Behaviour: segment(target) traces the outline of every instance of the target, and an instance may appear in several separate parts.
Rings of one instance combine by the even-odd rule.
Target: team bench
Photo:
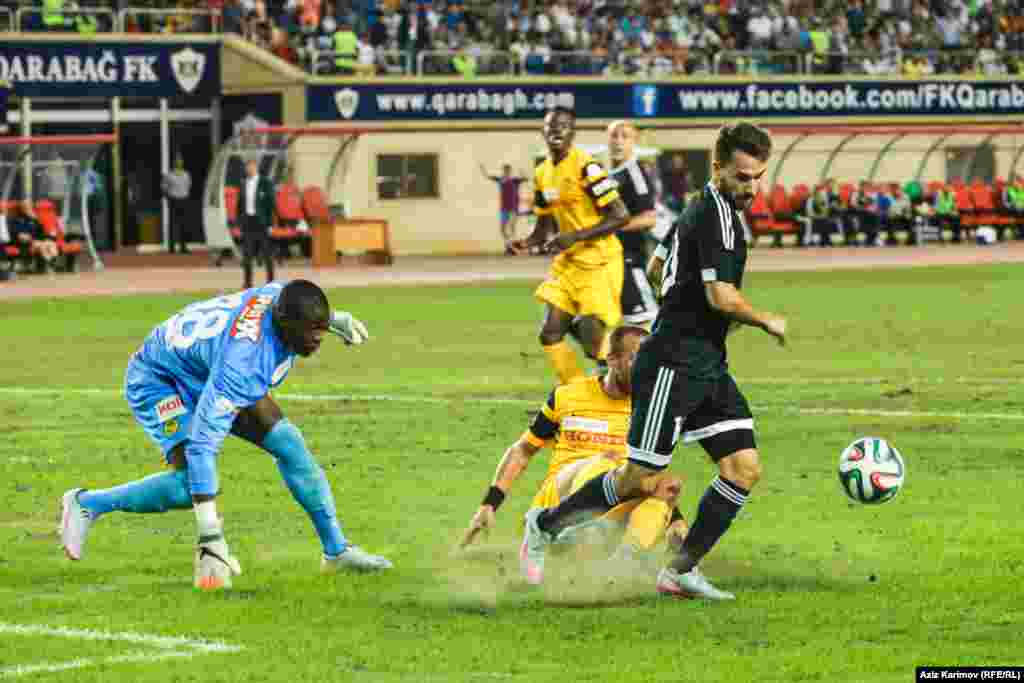
[[[55,205],[51,200],[43,199],[37,201],[34,206],[36,216],[42,226],[45,233],[56,241],[60,258],[59,268],[67,272],[76,272],[78,267],[78,257],[85,247],[80,236],[66,236],[63,220],[58,213]],[[3,245],[1,254],[8,267],[12,269],[17,259],[24,256],[21,246],[10,243]],[[0,200],[0,213],[7,216],[9,221],[11,216],[20,211],[21,200]]]

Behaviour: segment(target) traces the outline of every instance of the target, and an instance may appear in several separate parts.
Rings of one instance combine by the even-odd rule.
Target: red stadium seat
[[[1001,210],[1008,208],[1003,205],[1003,199],[1007,184],[1005,179],[997,177],[994,182],[993,187],[995,195],[996,206]]]
[[[304,219],[301,194],[295,185],[289,183],[280,185],[277,190],[275,206],[278,218],[282,221],[294,223]]]
[[[57,213],[55,204],[52,201],[44,199],[36,202],[35,207],[36,216],[47,235],[56,239],[63,232],[60,218]]]
[[[799,202],[802,207],[806,200],[810,195],[810,188],[805,184],[798,184],[793,187],[790,195],[791,197],[791,202],[795,203]]]
[[[852,183],[843,183],[839,185],[838,192],[838,197],[840,204],[844,207],[848,207],[852,195],[856,188]]]
[[[979,225],[1006,226],[1013,224],[1012,218],[1001,213],[998,207],[995,190],[989,186],[982,184],[978,185],[972,185],[969,191],[975,212],[974,217],[974,224]]]
[[[776,231],[789,233],[797,230],[798,226],[793,216],[794,212],[794,208],[791,199],[787,194],[784,187],[780,184],[776,184],[773,188],[769,204],[775,225]]]
[[[326,196],[321,188],[314,186],[309,186],[302,191],[302,207],[307,220],[311,224],[318,224],[327,223],[330,219],[330,213]]]
[[[774,219],[767,199],[763,191],[759,191],[755,196],[748,211],[751,219],[751,229],[754,235],[763,234],[769,234],[774,232]]]
[[[238,207],[240,188],[236,186],[226,186],[224,191],[225,195],[225,209],[229,225],[233,225],[237,223]]]
[[[961,224],[966,227],[973,227],[977,225],[975,218],[975,209],[972,197],[967,187],[961,184],[960,186],[953,186],[954,198],[956,206],[960,214]]]

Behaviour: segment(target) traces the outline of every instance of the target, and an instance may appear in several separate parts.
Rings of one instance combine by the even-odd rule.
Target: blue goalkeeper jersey
[[[153,330],[135,356],[135,361],[162,380],[172,382],[181,393],[184,404],[195,406],[186,451],[186,456],[215,456],[229,431],[239,410],[255,403],[284,380],[294,363],[295,354],[288,350],[277,336],[272,325],[272,306],[284,285],[272,283],[266,286],[191,304]]]

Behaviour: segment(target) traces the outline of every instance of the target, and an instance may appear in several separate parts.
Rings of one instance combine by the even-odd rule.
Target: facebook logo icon
[[[658,107],[658,90],[657,86],[649,85],[635,85],[633,88],[633,108],[634,116],[652,117],[657,115]]]

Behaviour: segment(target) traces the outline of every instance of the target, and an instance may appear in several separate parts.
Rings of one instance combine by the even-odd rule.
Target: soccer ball
[[[843,490],[849,498],[855,502],[865,504],[880,504],[892,500],[903,486],[905,475],[905,467],[903,459],[897,449],[881,438],[862,437],[850,444],[841,454],[838,471],[839,480]]]

